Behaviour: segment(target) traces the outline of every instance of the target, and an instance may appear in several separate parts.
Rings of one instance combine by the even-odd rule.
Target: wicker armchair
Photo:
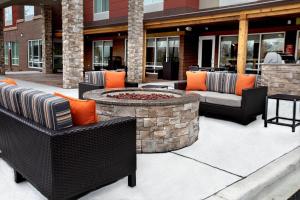
[[[14,170],[16,183],[27,180],[43,194],[49,199],[58,200],[77,198],[88,192],[99,188],[110,183],[127,176],[129,177],[128,182],[129,186],[134,187],[136,183],[136,120],[132,118],[121,118],[82,127],[74,127],[61,131],[52,131],[13,113],[0,106],[0,148],[1,156]]]

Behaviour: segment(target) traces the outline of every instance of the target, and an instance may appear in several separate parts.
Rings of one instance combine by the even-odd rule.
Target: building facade
[[[143,21],[143,28],[137,39],[143,40],[143,53],[139,54],[142,60],[141,69],[145,78],[150,77],[162,78],[161,74],[168,62],[177,71],[175,79],[185,79],[185,73],[190,65],[199,65],[200,67],[231,68],[240,72],[259,73],[260,65],[264,60],[265,55],[269,52],[276,52],[290,54],[299,60],[300,52],[299,41],[300,19],[300,1],[269,0],[144,0],[143,10],[144,14]],[[6,69],[14,71],[25,70],[42,70],[47,67],[53,70],[43,70],[48,72],[62,72],[63,64],[63,45],[62,10],[61,2],[47,8],[52,10],[52,66],[44,66],[43,49],[43,17],[41,7],[25,5],[12,5],[3,9],[4,29],[4,57]],[[84,0],[82,5],[83,17],[83,43],[84,49],[82,57],[84,71],[107,69],[116,65],[127,66],[129,57],[128,52],[136,52],[128,50],[128,0]],[[45,56],[50,56],[48,52]]]

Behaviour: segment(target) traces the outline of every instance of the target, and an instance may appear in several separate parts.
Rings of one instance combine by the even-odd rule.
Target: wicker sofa
[[[242,96],[238,96],[234,94],[237,75],[236,74],[217,72],[208,72],[207,77],[206,84],[211,86],[208,86],[208,91],[190,91],[200,94],[201,98],[199,113],[201,115],[223,119],[233,121],[241,124],[246,125],[250,123],[256,119],[258,115],[264,114],[265,104],[268,88],[266,87],[259,87],[259,76],[257,79],[255,88],[243,90]],[[175,82],[174,87],[175,89],[186,90],[187,81],[181,81]]]
[[[128,117],[116,119],[82,127],[70,127],[65,119],[67,116],[63,117],[63,123],[66,128],[54,125],[52,129],[36,121],[45,116],[44,113],[39,113],[38,118],[30,116],[19,103],[28,94],[36,96],[29,101],[30,97],[24,104],[26,108],[36,104],[34,107],[38,110],[43,106],[48,107],[50,112],[55,112],[67,104],[62,99],[31,90],[23,89],[14,86],[0,85],[0,147],[1,157],[14,169],[15,175],[15,182],[18,183],[27,180],[48,199],[59,200],[77,198],[91,191],[111,183],[124,177],[128,176],[128,185],[134,187],[136,183],[136,119]],[[50,106],[45,104],[52,101],[54,98],[56,102]],[[38,98],[37,102],[33,99]]]
[[[79,83],[79,98],[82,99],[83,99],[83,95],[84,93],[92,90],[103,89],[105,86],[105,71],[91,71],[85,73],[85,78],[84,82]],[[138,83],[130,82],[125,82],[125,87],[138,87]]]

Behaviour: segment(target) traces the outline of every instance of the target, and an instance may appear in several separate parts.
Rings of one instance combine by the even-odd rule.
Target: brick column
[[[43,57],[43,73],[48,74],[53,73],[53,53],[52,46],[53,48],[52,31],[52,10],[51,6],[42,6],[41,13],[43,17],[42,18],[43,22],[42,23],[42,31],[43,51],[42,59]]]
[[[137,82],[141,83],[143,80],[143,75],[144,71],[143,68],[144,62],[143,62],[144,40],[144,29],[143,25],[144,13],[144,1],[142,0],[128,0],[128,81]]]
[[[3,27],[3,23],[4,23],[3,19],[2,15],[3,17],[2,9],[0,9],[0,75],[5,75],[4,57],[4,40]]]
[[[62,0],[62,14],[63,48],[63,88],[78,88],[78,83],[83,81],[84,57],[84,46],[83,23],[83,0]]]

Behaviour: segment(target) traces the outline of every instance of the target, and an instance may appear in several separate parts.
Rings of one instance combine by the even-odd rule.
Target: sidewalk
[[[217,200],[224,200],[238,199],[242,196],[247,199],[245,195],[251,188],[251,193],[257,192],[272,185],[279,185],[280,181],[284,181],[286,188],[300,188],[300,183],[296,182],[290,185],[293,180],[284,180],[276,177],[282,175],[291,177],[300,171],[300,150],[300,127],[293,134],[290,128],[272,125],[265,129],[261,117],[250,125],[244,126],[231,122],[204,117],[201,117],[199,139],[194,145],[178,151],[162,154],[142,154],[138,155],[137,187],[133,188],[128,187],[126,178],[89,194],[83,197],[82,200],[180,200],[198,200],[202,199]],[[27,182],[16,185],[13,180],[13,170],[0,158],[0,199],[27,200],[34,200],[45,199],[36,189]],[[71,96],[77,97],[78,93],[76,89],[70,90],[23,81],[18,81],[19,86],[30,87],[48,92],[61,92]],[[290,103],[281,103],[280,112],[285,116],[290,116],[292,108]],[[274,114],[275,102],[270,101],[270,113]],[[294,191],[282,191],[282,196],[298,190]],[[297,113],[300,119],[299,107]]]

